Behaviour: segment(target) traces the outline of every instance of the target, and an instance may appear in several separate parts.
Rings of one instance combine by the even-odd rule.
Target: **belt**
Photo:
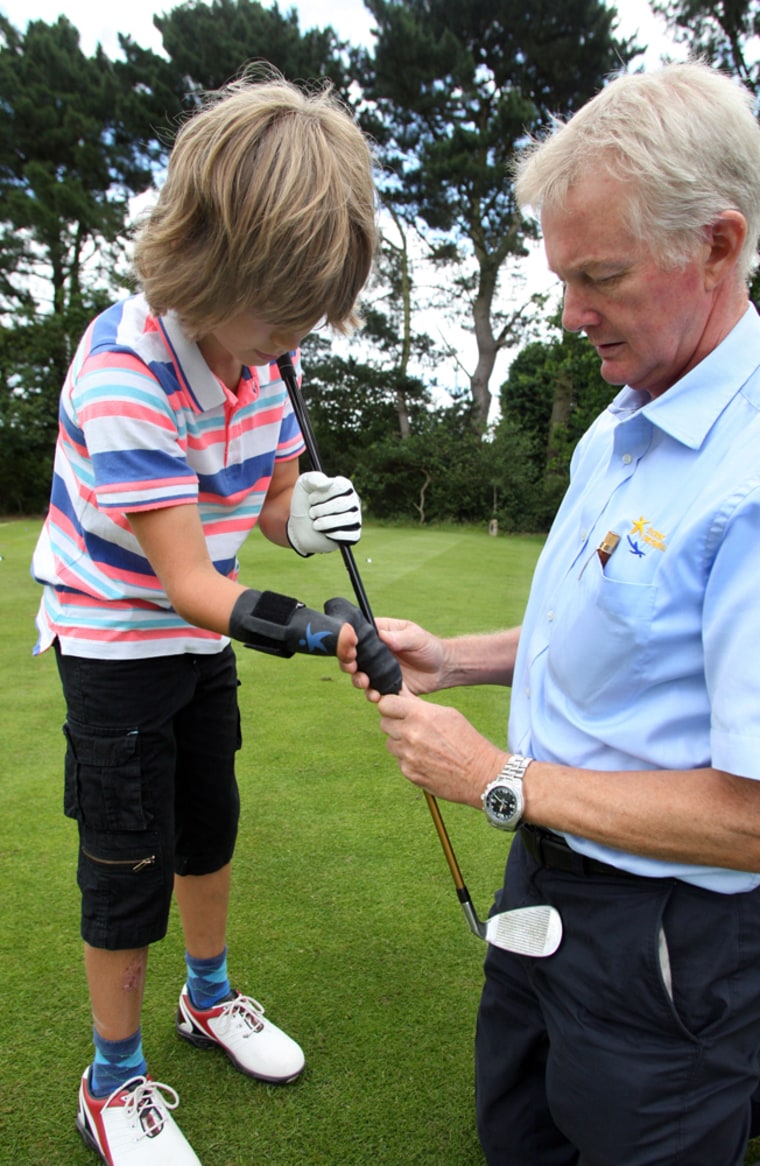
[[[542,867],[583,875],[599,875],[611,877],[636,878],[641,877],[627,871],[574,851],[567,843],[563,837],[541,827],[522,823],[518,830],[521,841],[527,852]]]

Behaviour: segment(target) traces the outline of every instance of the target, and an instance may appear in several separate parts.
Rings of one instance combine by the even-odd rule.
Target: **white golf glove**
[[[350,544],[357,543],[361,535],[361,503],[351,481],[343,476],[328,478],[323,472],[313,471],[301,474],[297,480],[293,491],[287,529],[288,540],[299,555],[305,557],[315,553],[325,553],[335,551],[339,543]]]

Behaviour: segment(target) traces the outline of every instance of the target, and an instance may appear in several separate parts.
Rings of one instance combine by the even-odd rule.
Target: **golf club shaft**
[[[290,399],[314,469],[321,472],[325,472],[307,408],[298,385],[293,364],[288,353],[278,359],[278,365],[286,385]],[[365,590],[350,546],[340,542],[339,548],[360,609],[365,618],[374,626],[375,622]]]
[[[307,408],[298,384],[293,363],[288,353],[278,359],[278,365],[285,384],[314,469],[321,472],[325,472]],[[424,791],[427,803],[462,905],[469,924],[473,928],[473,919],[478,920],[455,855],[436,799],[430,792]],[[365,618],[375,627],[375,622],[363,584],[350,546],[340,543],[340,550],[360,609]]]
[[[480,921],[465,883],[437,802],[435,798],[430,792],[425,790],[424,794],[447,862],[455,884],[457,895],[469,927],[480,939],[485,939],[485,924]]]
[[[439,807],[435,798],[429,791],[425,790],[424,794],[449,867],[457,889],[460,892],[466,889],[461,871],[452,847]]]

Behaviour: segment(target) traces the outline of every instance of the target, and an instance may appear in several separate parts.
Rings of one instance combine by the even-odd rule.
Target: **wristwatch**
[[[524,800],[522,782],[524,774],[533,759],[513,753],[496,779],[489,783],[482,795],[483,808],[490,824],[497,828],[512,831],[516,830],[521,821],[524,809]]]

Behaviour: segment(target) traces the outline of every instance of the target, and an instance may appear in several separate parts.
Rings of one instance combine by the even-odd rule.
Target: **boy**
[[[134,258],[141,291],[103,313],[87,329],[63,387],[50,510],[34,554],[33,573],[44,588],[38,619],[38,652],[54,647],[67,707],[65,813],[78,821],[82,932],[94,1027],[95,1057],[82,1076],[77,1124],[82,1136],[109,1166],[192,1166],[200,1161],[170,1115],[178,1095],[147,1075],[140,1021],[149,945],[165,936],[172,892],[176,895],[186,946],[187,981],[179,996],[178,1034],[198,1047],[220,1046],[241,1073],[271,1082],[292,1082],[305,1066],[300,1046],[266,1018],[260,1003],[231,989],[226,963],[226,927],[231,864],[239,811],[233,756],[240,745],[235,659],[227,635],[280,655],[306,649],[299,630],[309,623],[324,632],[317,644],[334,655],[341,623],[279,596],[247,590],[237,581],[237,550],[257,522],[267,538],[306,557],[360,538],[361,506],[350,480],[297,472],[303,444],[275,358],[292,351],[319,321],[344,333],[357,323],[354,304],[369,274],[375,243],[375,208],[371,153],[359,130],[327,89],[307,95],[275,76],[236,83],[210,99],[179,131],[162,191],[137,240]]]

